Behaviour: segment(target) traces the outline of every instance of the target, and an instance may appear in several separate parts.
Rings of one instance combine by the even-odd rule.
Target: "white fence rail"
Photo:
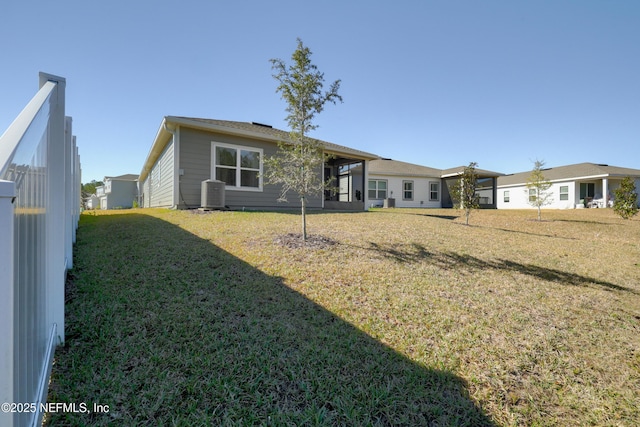
[[[0,138],[0,405],[0,427],[40,426],[43,414],[39,405],[45,402],[55,346],[65,342],[64,305],[66,270],[72,267],[72,251],[80,210],[80,165],[78,151],[71,130],[72,119],[65,116],[65,79],[40,72],[40,90]]]

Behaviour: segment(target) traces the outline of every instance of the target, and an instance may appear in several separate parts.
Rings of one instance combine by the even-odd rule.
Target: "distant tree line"
[[[102,186],[105,184],[101,181],[92,180],[91,182],[83,184],[81,184],[81,188],[82,198],[83,200],[91,196],[91,195],[96,193],[96,187]]]

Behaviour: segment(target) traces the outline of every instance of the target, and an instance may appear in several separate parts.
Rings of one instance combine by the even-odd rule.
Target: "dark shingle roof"
[[[408,176],[440,177],[443,170],[423,166],[389,159],[377,159],[369,162],[369,173],[372,174]]]
[[[383,175],[410,176],[436,177],[441,178],[453,177],[463,173],[465,167],[461,166],[444,170],[419,165],[388,159],[377,159],[369,162],[369,173]],[[476,168],[476,172],[481,178],[496,177],[503,175],[500,173]]]
[[[601,164],[587,163],[575,164],[550,168],[542,170],[545,179],[549,181],[575,179],[590,177],[601,177],[612,176],[616,177],[633,176],[640,177],[640,170]],[[526,183],[531,174],[531,170],[510,175],[502,176],[498,178],[498,186],[514,185]]]
[[[177,119],[181,121],[191,122],[193,124],[201,124],[208,128],[214,127],[222,130],[235,131],[242,133],[247,133],[255,137],[261,137],[278,141],[285,141],[289,140],[289,132],[274,128],[270,126],[254,122],[241,122],[224,120],[183,117],[176,117],[168,116],[167,120]],[[378,155],[321,140],[317,140],[322,144],[326,151],[338,154],[344,154],[353,155],[369,159],[379,158]]]
[[[449,177],[460,175],[463,173],[466,166],[460,166],[448,169],[442,171],[442,178]],[[487,170],[476,168],[475,170],[478,176],[483,177],[498,177],[504,175],[501,173]]]

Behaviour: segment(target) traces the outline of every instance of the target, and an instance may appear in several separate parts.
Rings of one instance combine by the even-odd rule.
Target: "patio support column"
[[[362,163],[363,168],[362,181],[362,198],[364,205],[364,211],[368,211],[369,202],[368,197],[368,164],[369,160],[363,160]]]
[[[607,178],[603,178],[602,181],[602,191],[603,195],[604,205],[605,208],[608,207],[609,198],[608,195],[608,180]]]

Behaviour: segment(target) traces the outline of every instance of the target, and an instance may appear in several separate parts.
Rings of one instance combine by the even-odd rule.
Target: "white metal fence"
[[[72,119],[65,116],[65,79],[40,72],[40,90],[0,138],[0,406],[0,427],[39,426],[43,415],[39,404],[45,402],[55,346],[64,343],[65,336],[64,309],[66,270],[72,267],[72,251],[80,210],[81,170],[76,142],[71,130]]]

